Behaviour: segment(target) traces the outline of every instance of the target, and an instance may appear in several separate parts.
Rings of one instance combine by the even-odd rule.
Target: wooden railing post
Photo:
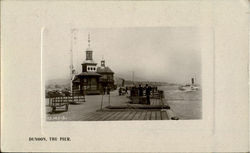
[[[110,92],[109,95],[109,107],[111,105],[110,98]]]
[[[101,109],[102,111],[103,103],[103,95],[102,93],[101,104]]]
[[[163,94],[164,94],[162,90],[160,90],[158,91],[161,104],[161,105],[162,110],[164,105],[163,100]]]

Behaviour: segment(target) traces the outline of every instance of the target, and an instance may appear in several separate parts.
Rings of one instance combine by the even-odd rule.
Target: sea
[[[202,119],[202,92],[201,87],[196,91],[185,91],[179,90],[179,86],[181,85],[172,84],[171,85],[159,86],[158,89],[164,91],[164,97],[167,101],[167,102],[170,106],[170,108],[174,113],[180,120],[197,120]]]

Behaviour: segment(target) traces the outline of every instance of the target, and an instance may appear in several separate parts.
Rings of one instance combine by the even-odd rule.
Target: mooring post
[[[163,91],[160,90],[159,92],[158,90],[159,94],[161,103],[161,107],[163,110],[163,104],[164,106],[163,101]]]
[[[110,92],[109,95],[109,106],[111,106],[110,97]]]

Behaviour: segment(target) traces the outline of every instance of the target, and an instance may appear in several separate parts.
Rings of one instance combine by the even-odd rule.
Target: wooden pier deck
[[[53,113],[51,112],[51,108],[48,106],[46,110],[47,112],[47,121],[58,121],[62,120],[73,121],[115,121],[138,120],[167,120],[171,119],[168,111],[170,108],[166,100],[164,99],[151,98],[150,101],[151,101],[150,105],[138,103],[134,103],[126,96],[118,96],[114,91],[111,95],[111,104],[108,101],[107,95],[104,99],[103,106],[99,101],[103,98],[100,96],[86,96],[86,102],[78,105],[70,105],[68,111],[57,111]]]
[[[77,120],[92,121],[113,121],[120,120],[118,121],[125,120],[167,120],[169,119],[166,111],[157,110],[153,109],[143,110],[145,109],[136,109],[126,110],[122,110],[118,109],[120,110],[107,110],[92,112],[83,116]]]
[[[101,110],[97,110],[97,111],[86,114],[80,118],[79,119],[79,120],[90,121],[113,121],[120,120],[118,121],[131,120],[170,120],[166,111],[169,107],[165,100],[153,99],[151,99],[151,103],[150,105],[140,104],[129,104],[112,106],[108,106],[105,108]]]

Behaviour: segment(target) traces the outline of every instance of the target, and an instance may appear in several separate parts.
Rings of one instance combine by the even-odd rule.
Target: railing
[[[68,97],[50,97],[49,100],[49,105],[52,109],[52,112],[55,112],[57,108],[65,106],[65,111],[68,111],[69,99]]]
[[[131,94],[130,97],[132,101],[133,104],[147,104],[146,100],[146,96],[147,97],[145,92],[144,91],[142,96],[139,96],[139,91],[136,89],[134,89]],[[158,102],[158,99],[160,103],[157,103],[157,105],[161,105],[162,109],[163,108],[165,104],[164,100],[165,102],[164,95],[164,91],[160,90],[156,90],[158,91],[151,91],[150,95],[150,99],[157,99]]]
[[[61,108],[64,107],[64,111],[68,111],[69,104],[78,104],[84,102],[85,102],[85,96],[77,95],[76,97],[75,95],[73,96],[69,95],[71,96],[53,96],[49,97],[49,105],[52,109],[52,112],[55,112],[57,108]]]
[[[161,103],[161,107],[163,110],[164,104],[164,99],[163,101],[164,97],[164,91],[160,90],[158,90],[159,98]]]

